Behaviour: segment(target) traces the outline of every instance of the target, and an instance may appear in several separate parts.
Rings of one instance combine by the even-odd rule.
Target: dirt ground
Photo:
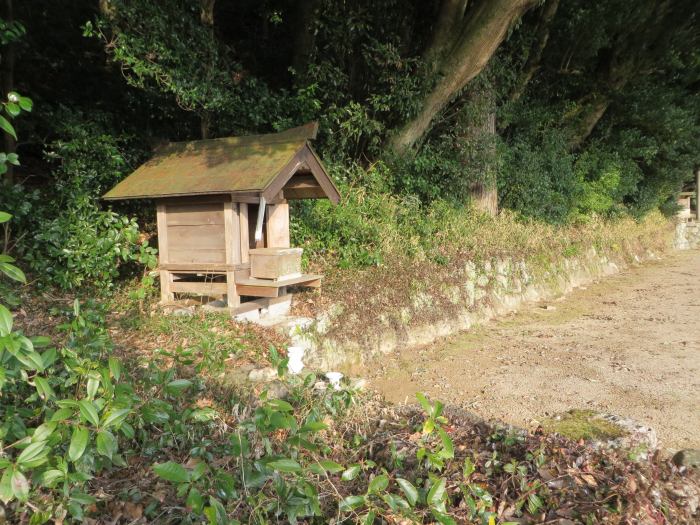
[[[499,419],[514,425],[529,427],[546,417],[574,408],[589,409],[628,417],[651,426],[657,431],[661,446],[669,449],[700,448],[700,250],[673,254],[662,260],[638,266],[580,289],[556,301],[529,306],[517,313],[419,350],[408,350],[384,356],[375,363],[369,381],[392,402],[415,402],[414,392],[424,392],[448,404],[460,406],[485,419]]]

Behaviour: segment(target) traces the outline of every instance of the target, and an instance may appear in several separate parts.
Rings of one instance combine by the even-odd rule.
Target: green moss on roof
[[[170,196],[248,192],[262,192],[283,170],[307,144],[307,140],[315,137],[318,124],[312,123],[301,127],[274,134],[213,139],[169,144],[156,152],[153,158],[145,163],[129,176],[104,195],[105,199],[149,198]]]

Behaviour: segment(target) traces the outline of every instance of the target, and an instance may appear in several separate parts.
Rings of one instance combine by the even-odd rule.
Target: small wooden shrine
[[[154,199],[157,207],[159,262],[162,302],[172,301],[178,293],[212,297],[225,296],[228,306],[239,312],[266,307],[287,295],[289,286],[320,287],[321,276],[301,273],[301,248],[290,248],[289,221],[289,199],[327,198],[337,204],[341,196],[309,143],[316,136],[318,124],[312,123],[279,133],[253,136],[233,137],[170,144],[158,150],[154,156],[104,196],[108,200],[131,199]]]

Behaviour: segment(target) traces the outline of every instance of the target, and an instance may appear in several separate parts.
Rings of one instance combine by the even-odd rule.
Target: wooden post
[[[698,168],[696,172],[696,218],[699,223],[700,221],[700,168]]]
[[[289,204],[284,202],[268,206],[267,235],[267,247],[276,248],[286,248],[290,247],[289,223]]]
[[[226,265],[240,264],[241,260],[241,251],[239,230],[240,226],[238,214],[238,204],[233,202],[224,202],[224,232]],[[240,299],[236,291],[235,275],[235,271],[230,270],[226,272],[227,305],[230,307],[238,307],[240,304]]]
[[[167,219],[166,204],[157,204],[157,221],[158,239],[159,265],[163,265],[169,263],[168,250]],[[174,295],[171,290],[172,277],[170,271],[161,269],[160,274],[161,302],[166,302],[174,300]]]
[[[248,207],[248,203],[239,203],[239,229],[240,241],[241,263],[249,263],[249,230]]]

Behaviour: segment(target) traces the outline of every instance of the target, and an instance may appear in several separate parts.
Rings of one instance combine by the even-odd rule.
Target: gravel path
[[[673,254],[663,260],[644,264],[580,289],[557,301],[530,306],[517,313],[419,350],[403,351],[383,357],[370,378],[372,384],[391,401],[413,403],[415,391],[425,392],[449,404],[458,405],[486,419],[496,418],[518,426],[534,426],[538,419],[574,408],[586,408],[632,418],[655,428],[664,448],[700,448],[700,250]]]

